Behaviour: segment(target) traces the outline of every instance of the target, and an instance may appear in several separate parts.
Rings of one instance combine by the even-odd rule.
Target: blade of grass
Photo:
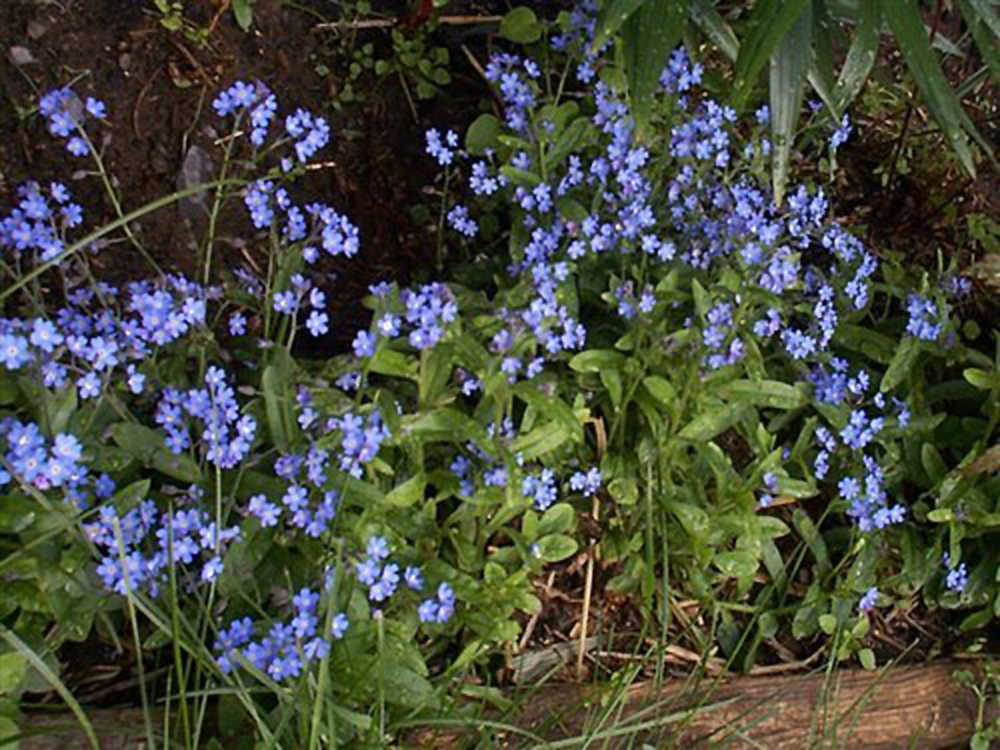
[[[962,14],[966,21],[970,26],[981,20],[992,32],[994,39],[1000,38],[1000,17],[993,7],[996,3],[985,0],[962,0],[963,9]]]
[[[816,0],[811,8],[813,21],[812,25],[813,45],[814,56],[808,68],[807,79],[826,106],[838,120],[841,114],[836,108],[836,101],[833,94],[834,89],[833,66],[833,41],[831,33],[831,20],[827,10],[825,0]]]
[[[99,239],[117,229],[124,227],[139,218],[183,199],[222,185],[243,185],[246,181],[235,179],[220,180],[198,185],[176,192],[153,201],[91,232],[75,242],[54,258],[37,266],[29,272],[22,275],[17,281],[0,292],[0,304],[15,292],[28,285],[49,269],[59,265],[68,258],[91,245]]]
[[[629,86],[632,108],[640,133],[644,131],[649,118],[649,112],[653,95],[659,89],[659,78],[671,51],[681,39],[688,15],[688,0],[648,0],[623,28],[623,39],[629,75]]]
[[[968,24],[976,45],[987,66],[989,73],[995,78],[1000,79],[1000,46],[998,33],[990,34],[987,28],[987,22],[980,18],[976,18],[970,0],[961,0],[961,11]],[[959,88],[960,93],[965,85]]]
[[[738,111],[742,111],[746,106],[759,74],[791,30],[811,0],[765,0],[754,6],[751,12],[750,23],[750,30],[740,48],[735,67],[731,104]]]
[[[776,204],[782,205],[787,180],[792,143],[803,100],[805,77],[811,54],[813,25],[811,9],[807,6],[799,15],[791,30],[781,41],[771,60],[769,88],[773,148],[772,165],[772,187]]]
[[[719,48],[730,61],[735,62],[739,56],[740,44],[734,32],[717,11],[710,0],[691,0],[690,13],[691,20],[697,25],[713,44]]]
[[[83,709],[65,685],[49,667],[42,658],[13,632],[0,624],[0,636],[14,649],[23,655],[34,669],[46,680],[60,696],[76,717],[92,749],[97,750],[101,747],[92,725]]]
[[[926,31],[916,8],[903,0],[883,0],[884,15],[895,36],[904,58],[927,104],[928,108],[969,175],[975,177],[976,171],[972,153],[963,132],[974,139],[993,160],[993,149],[978,132],[948,83],[933,51]]]
[[[874,65],[879,42],[878,33],[878,25],[880,20],[878,0],[860,0],[854,37],[839,75],[834,91],[836,103],[835,111],[841,115],[861,90]]]
[[[639,8],[650,0],[611,0],[602,11],[599,16],[592,46],[592,50],[600,49],[608,39],[620,29]]]

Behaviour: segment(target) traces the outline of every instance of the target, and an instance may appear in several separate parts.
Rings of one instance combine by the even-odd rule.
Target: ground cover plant
[[[118,191],[102,154],[107,108],[87,85],[65,85],[41,96],[36,115],[119,217],[90,230],[75,180],[25,183],[2,223],[4,316],[0,330],[2,447],[0,737],[16,735],[22,695],[57,690],[97,743],[85,713],[59,679],[58,648],[98,632],[135,656],[148,745],[302,747],[398,743],[412,727],[476,720],[480,703],[504,705],[492,676],[542,605],[534,581],[586,549],[591,581],[596,558],[642,617],[638,632],[622,634],[627,648],[660,650],[678,642],[735,670],[750,670],[774,642],[801,642],[835,663],[879,664],[869,633],[873,619],[914,606],[955,613],[958,630],[978,632],[1000,615],[996,457],[1000,348],[958,312],[972,285],[955,263],[920,269],[871,248],[831,214],[831,163],[854,132],[849,120],[810,118],[807,132],[826,168],[807,170],[778,203],[771,192],[772,117],[767,105],[742,116],[702,88],[706,65],[681,45],[665,56],[639,133],[621,45],[594,37],[599,7],[586,2],[550,23],[524,7],[508,13],[484,73],[501,105],[461,133],[445,121],[417,136],[440,171],[435,276],[414,284],[374,283],[366,298],[372,325],[350,333],[351,351],[321,360],[297,356],[302,339],[330,333],[331,264],[354,260],[366,240],[348,214],[302,187],[337,133],[325,116],[279,98],[262,80],[229,82],[210,99],[220,173],[210,181],[135,207]],[[150,279],[113,286],[94,271],[95,258],[121,244],[148,255],[130,225],[151,212],[195,197],[204,214],[195,280],[164,272],[149,254]],[[219,261],[218,219],[235,206],[244,213],[246,240],[265,249],[263,266],[227,267]],[[677,603],[697,601],[697,618]]]

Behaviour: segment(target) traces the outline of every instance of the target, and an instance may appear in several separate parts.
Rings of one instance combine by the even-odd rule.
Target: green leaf
[[[455,355],[455,348],[452,344],[445,342],[439,342],[436,346],[421,353],[420,373],[418,382],[419,404],[421,409],[433,408],[444,394],[451,376],[453,363]]]
[[[375,355],[369,360],[369,370],[379,374],[416,380],[418,379],[418,364],[415,359],[404,354],[384,346],[377,350]]]
[[[602,383],[607,390],[613,404],[616,409],[621,408],[623,396],[623,386],[621,374],[618,369],[607,369],[600,371],[599,375]]]
[[[513,451],[522,453],[524,460],[529,461],[550,453],[560,448],[563,444],[572,439],[572,435],[560,421],[549,421],[516,438],[511,445]]]
[[[633,505],[638,501],[639,491],[638,486],[635,479],[627,477],[618,477],[609,482],[607,488],[610,495],[616,502],[622,505]]]
[[[274,362],[264,368],[261,383],[265,404],[265,409],[269,432],[276,447],[283,453],[287,453],[290,449],[292,433],[292,426],[295,422],[292,404],[294,403],[290,388],[291,368],[290,357],[284,349],[277,349]]]
[[[876,659],[874,653],[871,648],[862,648],[857,653],[859,661],[863,668],[868,671],[872,671],[876,669]]]
[[[945,78],[931,45],[918,8],[906,0],[882,0],[884,16],[895,36],[899,47],[931,113],[968,173],[974,177],[976,173],[972,153],[962,131],[972,137],[989,156],[993,159],[993,150],[990,144],[980,135]]]
[[[380,665],[385,693],[388,701],[396,705],[412,709],[436,706],[438,702],[436,694],[430,682],[423,676],[408,668],[388,659],[382,659]]]
[[[562,534],[568,532],[574,527],[576,519],[576,510],[568,503],[562,502],[552,506],[544,513],[539,521],[536,534],[540,536],[551,534]]]
[[[836,632],[837,626],[837,620],[834,615],[827,613],[819,616],[818,622],[821,630],[828,635],[832,635]]]
[[[852,324],[842,323],[837,329],[833,338],[835,343],[853,351],[861,353],[881,364],[888,365],[895,354],[898,342],[869,328]]]
[[[745,403],[736,402],[707,410],[687,424],[679,433],[680,439],[694,442],[711,440],[740,421],[752,411],[752,407]]]
[[[497,137],[501,131],[501,122],[492,114],[482,114],[474,120],[467,130],[465,141],[467,151],[474,155],[483,155],[489,149],[496,149],[499,143]]]
[[[151,480],[147,479],[133,481],[132,483],[115,493],[110,502],[118,512],[120,516],[138,505],[148,496],[151,484]]]
[[[0,740],[6,737],[15,737],[20,735],[21,731],[16,721],[9,716],[0,713]],[[20,744],[18,740],[14,739],[0,743],[0,750],[19,750]]]
[[[620,370],[624,365],[626,359],[624,355],[614,350],[602,350],[594,349],[582,352],[572,357],[569,362],[570,368],[577,372],[586,373],[599,373],[604,370],[611,369]]]
[[[717,393],[723,398],[738,402],[746,403],[754,405],[788,410],[803,407],[807,402],[807,398],[802,388],[779,381],[771,380],[737,380],[726,383],[717,389]]]
[[[964,12],[966,22],[971,25],[974,21],[981,21],[989,28],[995,39],[1000,39],[1000,14],[997,13],[994,7],[996,4],[995,0],[963,0],[963,6],[967,6],[973,10],[974,13]]]
[[[32,525],[36,519],[36,510],[40,510],[36,502],[20,495],[2,495],[0,499],[0,534],[11,535],[17,534]]]
[[[959,625],[959,631],[964,633],[980,629],[988,625],[993,619],[993,613],[991,607],[986,607],[970,614],[963,619]]]
[[[696,541],[703,541],[708,537],[710,526],[708,514],[703,510],[695,505],[685,502],[675,501],[669,503],[668,508],[675,515],[687,534]]]
[[[676,389],[668,380],[660,376],[652,375],[643,379],[643,386],[650,395],[664,406],[669,411],[676,407],[678,398]]]
[[[834,92],[837,114],[841,113],[850,105],[861,90],[871,71],[875,61],[879,42],[878,30],[879,16],[878,0],[859,0],[859,11],[856,17],[855,35],[840,72]]]
[[[65,431],[71,416],[76,411],[78,404],[76,387],[71,384],[53,392],[43,386],[40,382],[29,378],[23,377],[18,379],[18,385],[30,405],[34,406],[39,426],[51,437]]]
[[[523,381],[514,386],[513,393],[527,404],[533,407],[540,413],[559,421],[565,428],[571,439],[577,442],[583,441],[583,431],[581,422],[568,404],[560,398],[549,396],[541,392],[535,384],[529,381]]]
[[[113,426],[111,431],[112,439],[125,453],[146,465],[170,477],[187,484],[198,483],[202,478],[201,471],[197,463],[186,454],[174,454],[166,447],[164,436],[155,430],[138,424],[119,423]]]
[[[750,578],[756,573],[758,562],[752,553],[746,550],[731,550],[717,553],[713,559],[713,563],[725,576],[736,578]]]
[[[624,24],[647,0],[611,0],[605,4],[598,18],[593,42],[591,46],[591,51],[596,53]]]
[[[755,517],[758,533],[769,538],[777,538],[788,534],[790,530],[786,523],[778,518],[768,515],[759,515]]]
[[[402,508],[412,506],[424,498],[427,479],[422,471],[394,488],[386,494],[385,499],[388,504],[397,507]]]
[[[519,6],[508,12],[501,21],[500,28],[500,35],[508,40],[521,44],[531,44],[540,38],[542,29],[533,10],[524,6]]]
[[[28,662],[24,655],[15,651],[0,654],[0,695],[10,695],[16,690],[26,675]]]
[[[521,186],[534,187],[540,184],[542,181],[541,177],[530,171],[506,165],[500,168],[500,173],[516,186]]]
[[[680,40],[688,18],[688,0],[646,0],[637,13],[633,14],[623,29],[623,36],[632,113],[636,120],[640,133],[644,133],[648,122],[653,96],[660,89],[659,79],[670,53]]]
[[[800,509],[796,508],[792,517],[793,525],[811,552],[816,563],[818,574],[824,575],[831,570],[831,563],[826,542],[808,515]]]
[[[484,428],[471,418],[456,409],[447,407],[437,409],[422,415],[404,418],[402,429],[402,436],[416,435],[426,442],[453,442],[458,443],[473,439],[485,451],[492,453],[492,444]]]
[[[977,368],[968,368],[963,371],[963,376],[968,383],[981,390],[985,390],[1000,389],[1000,373],[990,372]]]
[[[884,393],[894,389],[909,375],[913,368],[920,350],[920,341],[916,337],[907,336],[898,347],[884,375],[880,385],[880,391]]]
[[[537,551],[540,558],[547,562],[555,562],[563,560],[574,554],[578,550],[578,545],[575,539],[569,536],[561,534],[550,534],[540,539],[537,543]]]
[[[790,31],[784,37],[771,58],[769,88],[771,128],[773,145],[772,170],[772,185],[776,204],[781,206],[787,184],[790,156],[796,127],[802,107],[806,72],[811,58],[813,23],[810,7],[806,4]]]
[[[236,21],[241,30],[245,32],[249,30],[253,20],[253,15],[251,5],[251,0],[232,0],[232,9]]]
[[[1000,79],[1000,37],[995,33],[991,34],[987,27],[987,22],[981,19],[975,20],[976,13],[970,4],[970,0],[961,0],[962,14],[969,26],[977,47],[986,64],[986,71],[995,79]]]
[[[735,65],[733,89],[731,100],[733,107],[739,111],[743,110],[757,81],[760,72],[790,31],[811,0],[763,0],[755,4],[750,16],[750,29],[741,46]]]
[[[833,94],[834,81],[833,70],[833,41],[831,33],[831,29],[833,22],[828,13],[825,2],[817,1],[812,4],[811,9],[813,23],[812,32],[814,40],[813,47],[813,58],[808,68],[807,78],[814,89],[828,109],[839,119],[839,114]]]
[[[690,0],[691,4],[690,12],[691,20],[698,26],[714,45],[720,49],[731,62],[735,62],[739,54],[740,44],[735,34],[715,8],[712,0]]]
[[[545,154],[545,164],[548,169],[553,170],[564,161],[566,157],[584,141],[585,136],[591,132],[591,125],[589,119],[581,116],[573,119],[565,129],[560,134],[557,140]]]
[[[797,499],[805,499],[817,496],[818,492],[816,486],[808,482],[783,477],[778,480],[779,493]]]
[[[921,460],[923,468],[934,485],[940,483],[946,476],[948,469],[936,447],[931,442],[924,442],[921,448]]]

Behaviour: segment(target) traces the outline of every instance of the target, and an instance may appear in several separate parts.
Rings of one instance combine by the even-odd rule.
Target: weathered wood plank
[[[641,683],[628,688],[613,728],[620,733],[629,722],[646,724],[644,730],[597,738],[599,747],[611,747],[644,741],[652,746],[754,748],[789,750],[811,747],[846,747],[873,750],[964,747],[973,733],[978,701],[973,693],[953,680],[952,673],[960,668],[975,670],[973,663],[948,661],[926,665],[894,667],[884,674],[845,669],[826,674],[738,677],[712,685],[707,678],[695,694],[680,679],[659,687]],[[594,716],[608,696],[608,688],[575,684],[545,685],[522,702],[519,714],[502,720],[550,741],[586,735],[588,715]],[[21,739],[22,750],[75,750],[89,747],[70,714],[28,714],[21,728],[26,734],[45,733]],[[140,709],[100,709],[88,713],[106,750],[136,750],[145,747],[142,713]],[[426,748],[454,748],[474,745],[478,734],[472,726],[467,732],[418,731],[407,741]],[[503,738],[506,748],[535,747],[538,743],[512,733]],[[695,706],[686,722],[657,721]],[[1000,716],[995,700],[986,710],[987,723]]]

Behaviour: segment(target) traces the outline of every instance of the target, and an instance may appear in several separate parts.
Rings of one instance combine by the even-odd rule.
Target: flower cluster
[[[104,121],[106,114],[106,108],[104,103],[92,97],[88,97],[83,103],[70,87],[62,87],[51,91],[41,97],[39,104],[39,113],[48,120],[48,127],[51,134],[67,139],[66,148],[74,156],[85,156],[90,153],[91,147],[84,128],[87,117]]]
[[[535,508],[540,511],[544,511],[558,499],[558,492],[554,471],[549,468],[543,468],[540,473],[525,476],[522,482],[522,496],[533,499]]]
[[[968,571],[965,563],[961,562],[953,564],[950,557],[950,554],[946,552],[943,556],[943,562],[944,566],[947,571],[945,582],[947,588],[951,591],[960,593],[964,591],[968,583]]]
[[[377,454],[382,443],[390,437],[390,433],[379,412],[375,409],[366,417],[349,412],[340,417],[332,417],[327,420],[327,431],[340,430],[341,440],[340,469],[359,479],[363,472],[363,465],[373,460]]]
[[[0,438],[6,441],[7,450],[4,456],[4,464],[0,468],[0,487],[9,484],[13,479],[42,491],[56,487],[63,491],[65,500],[74,504],[81,509],[89,506],[91,493],[98,498],[107,498],[114,490],[114,484],[106,474],[96,478],[89,474],[85,461],[82,442],[72,433],[57,433],[50,446],[39,426],[33,422],[24,423],[10,416],[0,419]]]
[[[189,418],[202,423],[201,443],[206,460],[224,469],[233,468],[248,454],[256,432],[256,420],[250,415],[240,416],[234,390],[226,381],[226,374],[220,367],[210,366],[205,373],[204,387],[183,392],[170,388],[164,389],[156,410],[155,421],[167,431],[166,445],[174,453],[181,453],[191,445]]]
[[[410,591],[419,592],[424,589],[425,583],[423,572],[416,566],[408,566],[401,573],[399,564],[389,560],[390,552],[388,542],[384,537],[374,536],[367,541],[365,557],[354,567],[359,582],[368,587],[368,597],[371,602],[381,605],[394,595],[401,580]],[[419,606],[418,615],[421,622],[434,622],[443,624],[449,621],[455,609],[455,595],[451,588],[445,581],[438,586],[436,598],[425,599]]]
[[[61,182],[52,182],[46,190],[34,181],[18,187],[19,202],[10,215],[0,220],[0,248],[11,248],[16,255],[37,250],[39,260],[43,262],[51,261],[60,256],[66,247],[65,242],[67,231],[80,225],[83,219],[83,213],[80,205],[72,201],[69,189]]]
[[[443,167],[451,164],[454,158],[454,154],[458,144],[458,135],[452,130],[448,130],[442,143],[441,135],[437,129],[432,128],[427,130],[425,135],[426,143],[426,152],[431,156],[436,159],[439,165]]]
[[[584,497],[589,497],[596,493],[602,483],[603,479],[601,471],[596,467],[591,467],[587,472],[577,471],[570,478],[570,488],[575,491],[582,492]]]
[[[237,80],[227,89],[219,94],[212,104],[217,114],[222,118],[235,114],[240,115],[249,110],[251,127],[250,140],[255,147],[262,146],[267,136],[268,129],[277,111],[277,99],[264,84],[258,81],[252,84]]]
[[[458,308],[454,295],[445,284],[433,282],[414,289],[404,289],[398,295],[404,309],[396,311],[389,309],[375,319],[375,333],[364,330],[358,332],[353,342],[354,354],[359,357],[370,357],[374,355],[378,337],[389,338],[397,337],[409,329],[408,338],[410,345],[419,350],[429,349],[436,345],[445,334],[446,327],[458,317]],[[391,304],[391,287],[380,288],[376,296]]]
[[[906,308],[909,315],[909,319],[906,328],[906,333],[925,341],[937,341],[943,329],[942,320],[945,319],[935,302],[917,294],[911,294],[907,299]]]
[[[171,566],[189,574],[188,586],[214,582],[224,569],[223,558],[227,545],[240,538],[240,528],[236,526],[220,529],[203,510],[196,507],[161,513],[153,501],[146,499],[121,516],[111,505],[104,505],[99,509],[98,520],[83,524],[84,531],[92,542],[105,553],[97,569],[97,574],[108,589],[123,595],[145,588],[153,598],[157,596]],[[190,490],[190,500],[196,504],[201,495],[199,487]]]
[[[116,287],[99,281],[94,287],[72,288],[67,295],[68,304],[57,311],[53,319],[0,319],[0,359],[9,370],[31,369],[46,388],[57,390],[67,387],[74,376],[78,396],[84,400],[97,398],[114,379],[116,371],[121,370],[123,386],[133,394],[142,393],[147,378],[136,363],[146,359],[156,349],[177,340],[193,329],[205,325],[207,301],[218,294],[218,289],[207,289],[177,276],[167,276],[158,283],[134,282],[127,286],[123,310],[117,311],[113,306],[119,295]],[[92,310],[92,303],[99,303],[98,311]]]
[[[320,619],[323,613],[319,608],[321,595],[306,586],[292,597],[293,610],[288,622],[274,622],[261,640],[253,640],[255,625],[249,616],[232,621],[229,627],[220,629],[215,640],[215,649],[219,654],[216,662],[223,674],[230,674],[238,664],[241,657],[276,682],[297,677],[314,662],[322,661],[329,653],[332,640],[341,640],[350,626],[345,612],[336,613],[330,620],[329,634],[321,634]]]

